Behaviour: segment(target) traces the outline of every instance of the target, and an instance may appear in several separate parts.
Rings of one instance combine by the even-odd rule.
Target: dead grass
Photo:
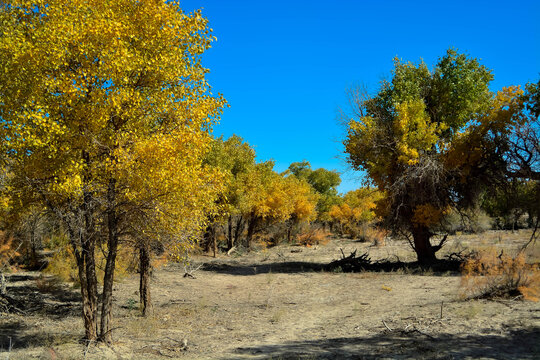
[[[479,252],[475,256],[467,260],[462,266],[461,295],[464,298],[483,298],[506,297],[515,297],[521,295],[527,300],[538,301],[540,294],[540,270],[538,264],[527,264],[525,255],[522,252],[514,256],[505,254],[503,250],[499,252],[496,248],[489,248]]]
[[[328,244],[331,233],[325,230],[317,228],[309,228],[308,230],[302,233],[297,236],[297,240],[298,244],[305,246],[324,245]]]
[[[425,272],[421,276],[407,268],[386,272],[332,273],[321,271],[321,266],[341,256],[340,248],[347,254],[355,250],[361,253],[368,252],[373,261],[398,257],[403,261],[414,261],[414,255],[405,242],[388,239],[383,247],[351,240],[333,239],[325,245],[306,247],[281,245],[242,256],[213,258],[201,255],[192,259],[194,265],[203,262],[214,266],[203,267],[197,273],[196,279],[184,278],[184,267],[178,264],[171,264],[156,270],[152,278],[153,314],[147,318],[141,317],[138,308],[138,276],[129,276],[114,286],[114,347],[90,347],[85,355],[86,347],[77,341],[83,333],[78,302],[38,291],[38,286],[45,290],[49,286],[45,280],[39,285],[34,275],[26,281],[13,277],[8,289],[14,294],[25,291],[47,306],[29,315],[9,315],[9,321],[0,322],[0,348],[4,348],[8,336],[16,340],[9,359],[48,359],[52,348],[57,359],[71,358],[102,359],[223,359],[301,359],[410,358],[534,358],[537,339],[538,308],[536,303],[524,301],[495,301],[479,300],[459,301],[460,278],[457,273]],[[482,239],[502,239],[493,246],[511,253],[529,238],[523,232],[520,239],[514,234],[488,234],[484,237],[465,235],[451,237],[440,258],[450,251],[483,247]],[[73,337],[62,337],[66,329],[72,329]],[[182,348],[184,338],[187,342],[187,349]],[[65,309],[72,309],[68,316],[64,313]],[[388,331],[381,319],[393,330]]]

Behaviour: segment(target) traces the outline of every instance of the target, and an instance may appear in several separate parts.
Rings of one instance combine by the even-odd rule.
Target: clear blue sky
[[[238,134],[255,147],[259,160],[275,159],[277,171],[283,171],[293,162],[308,160],[314,168],[322,167],[341,171],[343,181],[339,191],[344,192],[360,187],[361,174],[350,171],[344,160],[341,142],[345,131],[336,121],[338,110],[347,106],[346,89],[361,83],[376,92],[380,80],[390,74],[393,56],[416,63],[421,58],[431,67],[450,46],[475,57],[492,70],[495,77],[491,90],[497,90],[504,86],[538,80],[540,76],[540,1],[366,1],[340,0],[328,1],[188,0],[181,0],[181,7],[188,12],[201,8],[218,40],[203,58],[203,64],[211,70],[208,78],[214,92],[221,92],[230,103],[214,132],[216,136]]]

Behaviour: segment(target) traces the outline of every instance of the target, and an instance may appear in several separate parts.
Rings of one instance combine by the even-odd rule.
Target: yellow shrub
[[[476,256],[468,260],[462,265],[461,296],[464,298],[485,298],[509,296],[523,296],[526,300],[538,301],[540,294],[540,270],[538,264],[527,264],[524,255],[520,254],[514,257],[507,255],[502,252],[499,255],[496,250],[492,248],[478,253]]]

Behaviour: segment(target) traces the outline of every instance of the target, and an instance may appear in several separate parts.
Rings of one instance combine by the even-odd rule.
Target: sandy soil
[[[190,267],[195,278],[184,277],[184,266],[172,264],[155,271],[152,281],[154,307],[152,317],[142,318],[138,309],[138,278],[134,276],[123,280],[115,286],[115,346],[86,346],[78,342],[83,333],[77,290],[36,273],[18,273],[10,276],[8,291],[15,296],[28,296],[26,315],[0,315],[0,359],[169,359],[462,359],[469,358],[500,359],[540,359],[540,303],[516,300],[460,300],[459,295],[460,274],[453,272],[440,273],[402,269],[391,272],[362,272],[353,274],[321,271],[322,265],[340,257],[341,248],[346,255],[356,248],[361,253],[368,251],[372,259],[398,258],[402,261],[413,261],[413,255],[403,243],[389,241],[386,246],[378,248],[349,240],[337,239],[326,245],[308,248],[284,245],[242,256],[196,257]],[[453,236],[446,248],[446,253],[462,249],[498,246],[510,252],[528,239],[528,232],[508,233],[492,232],[477,236]],[[538,261],[539,249],[533,249],[532,259]]]

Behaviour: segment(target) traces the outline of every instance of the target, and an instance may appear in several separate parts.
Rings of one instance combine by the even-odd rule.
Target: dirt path
[[[540,307],[538,303],[519,301],[462,301],[458,300],[459,276],[453,273],[435,274],[428,272],[413,275],[403,270],[387,273],[366,272],[354,274],[320,272],[321,265],[338,257],[341,247],[346,254],[353,249],[370,250],[371,257],[378,258],[395,255],[405,260],[408,255],[401,244],[390,244],[384,248],[369,248],[367,244],[335,240],[325,247],[303,248],[283,246],[237,258],[196,258],[195,262],[205,262],[206,267],[195,272],[195,279],[183,277],[184,269],[177,265],[169,265],[155,272],[152,284],[154,307],[153,317],[141,318],[137,309],[137,279],[134,275],[115,286],[115,344],[113,348],[92,346],[87,349],[75,340],[83,334],[76,304],[68,297],[63,301],[46,292],[36,291],[36,295],[45,293],[48,297],[41,304],[43,311],[35,310],[26,316],[11,315],[1,318],[0,329],[1,347],[6,351],[8,337],[13,338],[10,359],[48,358],[53,359],[102,359],[365,359],[394,358],[459,359],[465,358],[520,359],[540,359]],[[30,274],[28,279],[16,285],[29,290],[36,286],[35,274]],[[453,240],[449,251],[467,242],[461,238]],[[63,313],[55,317],[55,309],[62,309]]]

